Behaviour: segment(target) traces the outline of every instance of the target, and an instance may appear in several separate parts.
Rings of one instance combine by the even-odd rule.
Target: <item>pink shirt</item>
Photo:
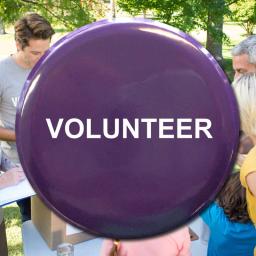
[[[190,242],[191,244],[189,232],[187,227],[185,227],[174,231],[174,232],[148,239],[141,240],[123,241],[119,244],[118,256],[178,256],[190,256]],[[105,240],[102,247],[100,256],[109,256],[111,250],[113,246],[113,240]]]

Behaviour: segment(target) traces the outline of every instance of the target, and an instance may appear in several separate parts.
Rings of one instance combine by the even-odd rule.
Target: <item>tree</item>
[[[200,7],[197,13],[198,17],[201,22],[200,28],[204,29],[207,33],[206,42],[206,47],[219,63],[222,67],[224,65],[224,61],[222,53],[222,49],[223,39],[224,35],[223,30],[224,15],[229,13],[229,8],[226,4],[225,0],[213,0],[211,1],[199,1]]]
[[[0,5],[0,16],[6,24],[10,24],[14,22],[19,17],[27,11],[31,11],[38,12],[46,18],[52,23],[63,25],[66,29],[71,30],[92,22],[105,16],[105,5],[103,0],[41,0],[1,0]]]
[[[2,22],[6,25],[13,23],[14,21],[18,19],[20,13],[24,12],[29,11],[24,4],[20,1],[5,0],[1,0],[0,3],[0,15]]]
[[[153,18],[161,21],[167,24],[177,27],[186,32],[191,31],[195,26],[193,19],[194,15],[193,1],[189,0],[190,1],[172,0],[118,0],[117,3],[120,8],[134,16],[150,11],[153,12]]]
[[[237,22],[243,27],[246,32],[246,34],[247,36],[252,35],[254,30],[256,26],[256,4],[255,0],[247,0],[245,5],[244,2],[239,2],[231,6],[232,14],[232,20]]]
[[[0,34],[5,34],[6,32],[5,31],[5,27],[4,23],[0,17]]]
[[[223,30],[223,19],[224,15],[230,15],[230,5],[240,0],[233,1],[231,0],[213,0],[209,1],[201,0],[189,0],[185,1],[179,0],[118,0],[118,4],[121,9],[133,15],[136,15],[146,10],[152,11],[155,19],[159,20],[165,23],[176,27],[186,32],[190,31],[197,28],[207,31],[207,36],[206,47],[219,62],[223,65],[222,47],[222,43],[224,35]]]

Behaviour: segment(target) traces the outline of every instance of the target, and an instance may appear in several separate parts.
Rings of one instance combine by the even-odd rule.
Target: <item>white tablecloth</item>
[[[26,221],[28,222],[23,223],[22,228],[23,246],[24,252],[24,256],[55,256],[57,255],[56,251],[50,250],[46,243],[41,236],[31,221]],[[207,227],[201,219],[202,218],[196,218],[196,219],[189,224],[189,225],[193,230],[200,238],[200,239],[192,242],[191,248],[192,256],[207,256],[207,242],[209,234],[208,233]],[[81,243],[74,246],[75,250],[74,256],[99,256],[100,250],[103,240],[102,238],[98,238],[92,240]]]
[[[2,189],[0,189],[0,206],[4,206],[5,205],[19,200],[25,198],[26,198],[36,194],[35,193],[27,179],[14,186],[12,186]]]

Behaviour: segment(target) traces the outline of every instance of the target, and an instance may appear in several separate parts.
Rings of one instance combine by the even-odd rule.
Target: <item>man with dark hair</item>
[[[23,86],[30,71],[49,47],[51,38],[54,32],[49,22],[39,15],[35,13],[28,13],[16,22],[14,27],[15,31],[15,39],[17,50],[17,52],[0,61],[0,118],[2,125],[0,128],[0,140],[2,141],[1,145],[3,152],[9,160],[15,164],[19,164],[19,160],[15,140],[16,140],[15,131],[15,120],[17,103]],[[26,199],[18,202],[22,216],[22,221],[30,220],[30,199]]]

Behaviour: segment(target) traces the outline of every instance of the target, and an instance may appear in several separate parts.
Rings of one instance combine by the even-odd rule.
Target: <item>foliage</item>
[[[193,29],[198,28],[206,30],[209,11],[213,13],[218,16],[220,14],[229,14],[230,12],[229,7],[230,1],[218,0],[207,1],[203,0],[189,0],[185,1],[179,0],[118,0],[118,4],[121,9],[133,15],[134,16],[146,11],[153,11],[154,15],[154,18],[168,24],[172,25],[181,29],[182,30],[187,32]]]
[[[222,39],[227,40],[227,36],[223,32],[223,22],[224,16],[228,16],[231,14],[230,5],[243,0],[213,0],[209,1],[201,0],[185,0],[187,1],[179,0],[118,0],[118,4],[121,9],[133,15],[137,15],[141,13],[149,12],[153,13],[153,18],[178,28],[186,32],[196,29],[207,31],[207,39],[206,48],[218,59],[222,59],[221,52]]]
[[[232,13],[232,20],[238,22],[245,30],[247,35],[252,35],[255,27],[256,27],[256,1],[254,0],[246,0],[246,5],[245,2],[238,2],[237,4],[233,4],[231,7]]]
[[[7,24],[13,23],[19,17],[26,12],[31,11],[38,12],[46,18],[52,23],[63,25],[66,29],[71,30],[92,22],[105,16],[106,7],[103,0],[39,0],[1,0],[0,5],[0,17],[2,17],[3,22]]]
[[[0,3],[0,15],[1,19],[5,24],[9,24],[15,21],[19,16],[19,14],[24,12],[29,11],[29,10],[25,4],[18,0],[17,1],[9,0],[1,0]]]
[[[118,0],[117,3],[120,8],[125,11],[135,16],[148,11],[152,12],[154,18],[172,26],[178,27],[184,31],[190,31],[194,26],[192,18],[194,10],[190,3],[193,1],[187,1],[157,0]]]

